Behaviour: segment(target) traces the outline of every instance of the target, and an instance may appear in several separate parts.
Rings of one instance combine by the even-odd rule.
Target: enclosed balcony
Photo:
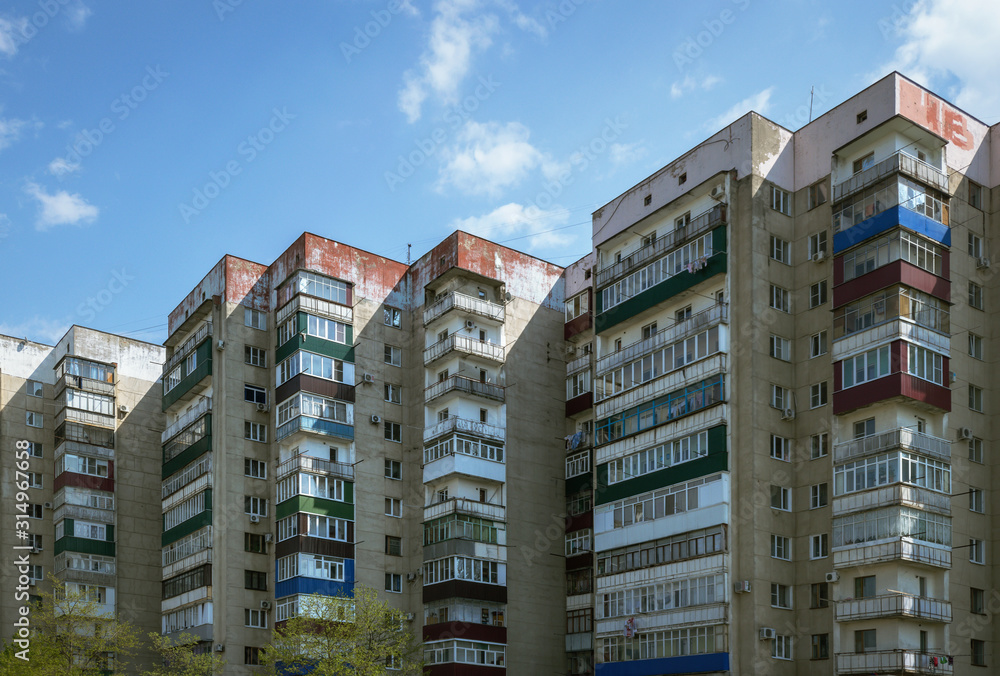
[[[456,333],[450,335],[434,344],[424,350],[424,362],[426,366],[452,353],[457,353],[474,357],[497,363],[504,363],[504,347],[486,341],[482,341],[465,335]]]
[[[887,340],[902,339],[919,344],[945,354],[950,351],[950,319],[946,303],[930,295],[901,286],[897,286],[891,289],[879,292],[838,308],[834,311],[832,360],[836,362],[842,359],[845,355],[871,345],[879,344]]]
[[[65,407],[60,409],[56,415],[55,422],[57,427],[66,423],[78,423],[84,425],[115,429],[116,419],[113,414],[105,414],[74,408]]]
[[[888,541],[870,544],[855,544],[833,550],[833,564],[836,569],[850,567],[865,566],[894,561],[904,561],[939,568],[950,569],[952,565],[952,552],[950,548],[919,543],[907,538],[895,538]]]
[[[837,464],[864,456],[883,453],[896,448],[920,453],[950,462],[951,458],[951,441],[921,433],[909,428],[897,428],[891,430],[834,445],[834,463]]]
[[[505,522],[505,507],[501,505],[473,500],[466,498],[451,498],[424,507],[423,521],[427,522],[456,513],[474,516],[497,522]]]
[[[935,622],[952,622],[951,602],[902,593],[891,593],[872,597],[840,600],[836,602],[836,618],[838,622],[904,617]]]
[[[297,295],[278,310],[276,317],[276,325],[280,326],[285,321],[295,315],[296,312],[301,311],[314,315],[332,319],[347,324],[353,324],[353,309],[348,306],[313,296]]]
[[[423,322],[425,326],[453,310],[469,315],[489,320],[501,325],[505,320],[505,306],[457,292],[451,292],[436,300],[423,311]]]
[[[571,375],[576,372],[590,368],[592,368],[594,359],[592,353],[586,353],[567,362],[566,367],[567,376]]]
[[[213,323],[210,321],[201,325],[189,339],[185,341],[182,345],[175,349],[172,355],[165,363],[162,373],[165,375],[169,373],[178,365],[202,342],[213,335]]]
[[[277,479],[279,480],[290,474],[301,471],[335,477],[350,481],[355,481],[354,465],[344,463],[333,462],[306,455],[297,455],[279,464],[277,470]]]
[[[945,194],[949,194],[949,183],[947,174],[938,168],[907,153],[900,151],[863,171],[855,174],[850,178],[837,184],[833,188],[833,202],[837,202],[850,196],[894,174],[899,173],[928,185]]]
[[[162,432],[161,437],[161,443],[165,443],[170,439],[199,418],[212,410],[212,397],[202,397],[195,406],[181,415]]]
[[[449,433],[457,432],[466,433],[501,442],[505,442],[505,428],[478,421],[452,416],[424,429],[424,443]]]
[[[882,674],[908,674],[949,675],[954,673],[951,661],[942,653],[923,652],[915,650],[886,650],[860,653],[841,653],[836,655],[836,666],[837,674],[861,674],[865,675]]]
[[[424,449],[423,482],[427,483],[451,474],[460,474],[484,479],[489,481],[501,483],[506,481],[503,444],[490,442],[480,439],[458,435],[452,435],[438,440]]]
[[[505,398],[505,390],[503,386],[458,375],[452,375],[425,388],[425,404],[450,392],[459,392],[484,398],[489,400],[503,402]]]
[[[840,496],[834,499],[832,505],[833,516],[891,506],[906,506],[942,514],[951,514],[951,498],[949,494],[932,491],[920,487],[903,484],[897,484]]]

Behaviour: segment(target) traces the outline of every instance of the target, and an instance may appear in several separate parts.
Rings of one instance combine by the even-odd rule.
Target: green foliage
[[[221,674],[226,664],[220,655],[211,651],[197,653],[193,650],[199,639],[195,636],[184,633],[173,639],[154,632],[148,635],[153,652],[160,656],[161,664],[143,672],[143,676],[204,676]]]

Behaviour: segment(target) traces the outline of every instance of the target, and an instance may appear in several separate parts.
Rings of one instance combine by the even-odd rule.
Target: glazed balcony
[[[276,327],[280,325],[299,311],[335,320],[347,324],[353,324],[353,311],[351,307],[313,296],[297,295],[278,310],[276,317]]]
[[[872,597],[836,601],[836,620],[840,622],[904,617],[935,622],[952,622],[952,609],[951,602],[902,593],[893,593]]]
[[[645,264],[667,253],[687,240],[712,229],[727,222],[727,205],[720,204],[694,218],[684,227],[669,232],[630,255],[598,271],[595,276],[595,288],[603,287]]]
[[[64,503],[55,508],[52,518],[54,524],[65,518],[95,522],[96,523],[115,524],[115,509],[104,509],[82,505],[68,503]]]
[[[593,367],[593,353],[588,353],[574,359],[566,363],[566,370],[567,376],[571,375],[576,372]]]
[[[900,173],[936,189],[945,194],[949,194],[949,183],[947,174],[939,169],[904,152],[898,152],[888,158],[834,186],[833,191],[832,201],[837,202],[864,189],[893,174]]]
[[[887,452],[896,448],[921,453],[947,462],[951,462],[951,441],[920,433],[908,428],[897,428],[858,439],[836,444],[833,449],[834,453],[833,463],[837,464],[865,456]]]
[[[832,513],[834,517],[850,513],[892,506],[904,506],[947,515],[951,515],[951,495],[931,491],[920,487],[903,484],[896,484],[836,497],[832,504]]]
[[[484,398],[489,400],[503,402],[505,398],[505,387],[493,383],[489,383],[463,376],[453,375],[431,385],[425,389],[425,404],[450,392],[459,392]]]
[[[161,443],[165,443],[170,439],[199,418],[212,410],[212,397],[203,397],[193,408],[183,414],[166,428],[161,435]]]
[[[872,544],[861,542],[833,549],[833,564],[835,569],[870,565],[895,561],[904,561],[939,568],[950,569],[952,565],[952,552],[950,548],[929,545],[902,538],[895,538],[888,541]]]
[[[55,423],[57,427],[65,423],[78,423],[86,425],[108,428],[114,430],[116,423],[116,419],[114,415],[109,415],[73,408],[67,408],[63,407],[56,413]]]
[[[945,655],[913,650],[887,650],[859,653],[841,653],[836,655],[836,674],[905,674],[949,675],[954,672],[950,659],[948,664],[942,663],[941,659]]]
[[[423,521],[427,522],[456,513],[469,515],[482,518],[496,522],[506,522],[505,506],[477,501],[466,498],[451,498],[424,507]]]
[[[102,381],[78,375],[68,374],[64,374],[57,380],[55,389],[57,400],[61,393],[68,387],[92,393],[113,397],[115,394],[115,384],[111,382]]]
[[[213,336],[213,325],[210,321],[201,325],[190,338],[174,351],[172,355],[165,363],[162,373],[165,375],[169,373],[179,364],[207,338]]]
[[[452,416],[444,420],[425,428],[423,437],[425,442],[429,441],[445,434],[456,432],[477,435],[481,437],[501,442],[505,442],[505,428],[492,425],[478,421]]]
[[[466,314],[482,318],[501,324],[505,321],[505,306],[457,292],[451,292],[431,304],[423,313],[423,322],[425,326],[453,310]]]
[[[489,361],[502,364],[504,360],[504,347],[457,333],[454,333],[432,345],[424,350],[424,362],[426,366],[454,352],[483,359]]]
[[[354,466],[350,464],[333,462],[305,455],[298,455],[279,464],[277,471],[277,479],[279,480],[290,474],[302,471],[339,478],[349,481],[355,481]]]

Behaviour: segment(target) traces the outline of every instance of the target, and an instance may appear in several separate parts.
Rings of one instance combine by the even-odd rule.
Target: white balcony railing
[[[455,513],[463,513],[487,519],[493,521],[505,521],[505,506],[481,502],[465,498],[451,498],[424,507],[424,522],[429,521]]]
[[[450,335],[444,339],[432,345],[424,350],[424,363],[427,365],[453,351],[479,357],[500,363],[504,362],[504,347],[457,333]]]
[[[344,463],[333,462],[306,455],[298,455],[281,463],[277,469],[277,480],[298,471],[303,471],[337,477],[350,481],[354,481],[355,473],[353,465]]]
[[[860,457],[884,452],[898,447],[907,450],[918,452],[948,461],[951,459],[951,442],[947,440],[920,433],[908,428],[897,428],[888,431],[834,445],[834,463],[841,463]]]
[[[953,666],[950,660],[942,660],[944,653],[924,652],[913,650],[886,650],[860,653],[841,653],[836,655],[836,674],[920,674],[949,675],[953,673]]]
[[[114,415],[108,415],[72,408],[64,408],[60,409],[56,415],[55,422],[57,428],[65,422],[72,422],[114,429],[116,419]]]
[[[947,195],[949,192],[948,175],[939,169],[904,152],[897,153],[867,169],[854,175],[850,178],[837,184],[833,188],[833,202],[837,202],[897,172],[904,174],[933,187]]]
[[[505,441],[505,428],[477,421],[453,416],[424,429],[424,438],[425,442],[447,433],[454,432],[460,432],[472,434],[499,441]]]
[[[836,602],[836,618],[838,622],[896,617],[909,617],[931,621],[952,622],[952,609],[951,602],[902,593],[892,593],[873,597],[841,600]]]
[[[203,397],[194,407],[183,414],[173,423],[168,426],[161,435],[161,444],[165,442],[206,413],[212,410],[212,397]]]
[[[505,322],[505,306],[493,303],[484,299],[477,298],[457,292],[451,292],[436,301],[424,310],[423,321],[425,326],[449,311],[455,309],[474,315],[486,318],[501,323]]]
[[[900,560],[941,568],[950,569],[952,565],[952,552],[950,548],[929,545],[902,538],[878,543],[858,543],[833,549],[833,568],[855,567]]]
[[[576,358],[566,363],[566,370],[567,376],[584,369],[592,367],[593,363],[593,354],[591,353]]]
[[[165,375],[169,373],[192,351],[206,338],[213,335],[213,327],[212,322],[208,321],[200,326],[191,338],[175,349],[172,355],[165,363],[162,373]]]
[[[279,326],[296,312],[300,310],[319,316],[349,324],[353,324],[353,308],[313,296],[297,295],[278,310],[276,317],[276,325]]]
[[[59,378],[56,384],[57,397],[64,389],[68,387],[102,395],[115,396],[115,383],[85,377],[80,375],[65,374]]]
[[[454,375],[433,384],[425,389],[425,403],[452,391],[457,391],[502,402],[505,398],[505,390],[503,386],[474,379],[463,376]]]
[[[839,496],[833,500],[832,515],[836,517],[844,514],[889,506],[900,505],[929,510],[938,513],[951,514],[951,495],[931,491],[921,487],[904,484],[894,484],[860,492]]]

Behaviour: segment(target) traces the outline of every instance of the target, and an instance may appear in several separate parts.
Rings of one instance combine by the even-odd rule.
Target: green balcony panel
[[[85,538],[66,536],[55,541],[54,552],[57,555],[66,551],[113,557],[117,555],[115,542],[93,540]]]
[[[212,340],[208,339],[196,348],[197,364],[193,372],[188,373],[182,372],[182,378],[178,385],[162,396],[162,411],[167,410],[206,377],[212,375]],[[180,368],[185,369],[185,365],[183,361]]]
[[[161,546],[164,547],[202,528],[212,524],[212,509],[205,509],[204,511],[170,529],[162,533],[161,540]]]
[[[346,519],[351,521],[355,519],[355,508],[353,504],[309,496],[297,495],[292,498],[281,503],[276,507],[275,519],[278,520],[299,512]],[[345,484],[345,498],[346,496],[346,486],[354,484]]]
[[[275,364],[279,363],[300,349],[349,362],[354,363],[353,332],[353,325],[346,324],[345,335],[345,344],[305,334],[307,327],[307,314],[299,311],[296,317],[296,335],[276,349]]]
[[[179,454],[163,464],[161,471],[161,478],[165,479],[181,469],[200,456],[211,450],[212,446],[211,423],[211,414],[206,415],[207,433],[203,437],[189,446]]]

